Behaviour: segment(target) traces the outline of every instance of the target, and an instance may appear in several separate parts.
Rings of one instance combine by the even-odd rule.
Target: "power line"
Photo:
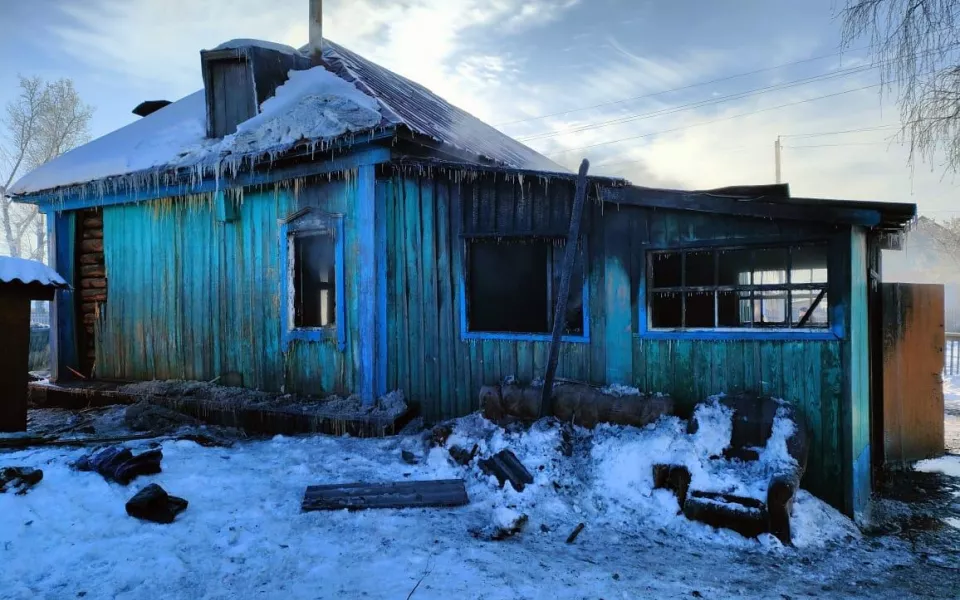
[[[836,135],[888,129],[899,128],[901,125],[885,125],[881,126],[877,126],[837,131],[813,133],[797,134],[786,134],[779,136],[782,138],[810,137],[816,137]]]
[[[830,147],[853,146],[889,145],[893,142],[887,141],[885,142],[853,142],[847,143],[825,144],[806,145],[788,146],[782,146],[786,149],[796,149],[819,148]]]
[[[496,127],[500,127],[543,119],[578,112],[620,104],[665,94],[723,82],[738,78],[776,70],[787,67],[825,59],[844,54],[869,49],[870,45],[847,51],[843,51],[776,65],[747,72],[740,73],[724,77],[642,95],[563,111],[497,124]]]
[[[716,98],[712,98],[674,107],[662,109],[649,113],[635,114],[598,123],[590,124],[561,130],[557,130],[516,138],[523,143],[565,134],[570,134],[640,120],[671,114],[688,110],[767,93],[848,76],[875,69],[875,66],[861,66],[848,69],[819,75],[767,86]]]
[[[778,84],[717,98],[713,98],[675,107],[661,109],[652,113],[630,115],[599,123],[578,126],[564,130],[555,130],[518,138],[522,142],[528,142],[564,134],[575,133],[618,124],[675,113],[685,110],[721,103],[729,100],[740,99],[754,95],[758,95],[772,91],[777,91],[813,82],[819,82],[837,78],[844,77],[879,68],[888,63],[894,62],[893,59],[868,65],[863,65],[842,70],[821,74],[798,80]],[[931,49],[912,55],[917,57],[937,51],[939,49]]]
[[[584,150],[596,147],[655,136],[707,125],[779,109],[798,105],[878,87],[884,84],[879,83],[839,92],[815,97],[748,112],[676,128],[613,140],[580,147],[567,149],[548,155],[549,156],[557,156],[571,152]]]

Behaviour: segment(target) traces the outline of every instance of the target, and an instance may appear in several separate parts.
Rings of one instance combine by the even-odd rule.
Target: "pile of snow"
[[[573,458],[560,456],[561,428],[545,420],[522,432],[509,432],[476,415],[458,420],[444,447],[479,448],[479,457],[510,448],[534,476],[534,482],[518,494],[508,484],[504,490],[496,489],[496,479],[472,468],[449,467],[446,449],[434,448],[427,459],[443,477],[466,477],[471,498],[488,503],[498,523],[498,510],[505,506],[550,525],[577,519],[609,527],[621,533],[640,535],[649,530],[665,530],[688,538],[738,546],[757,544],[730,531],[714,529],[683,517],[676,495],[667,490],[653,488],[653,465],[658,464],[685,465],[691,474],[691,490],[727,493],[764,500],[771,476],[797,466],[785,447],[795,425],[787,418],[777,417],[770,440],[757,461],[715,459],[729,444],[732,431],[732,411],[715,400],[699,405],[695,414],[699,427],[695,434],[687,434],[687,423],[676,417],[665,417],[643,429],[603,424],[592,431],[576,429]],[[850,520],[823,502],[801,489],[796,496],[793,518],[794,544],[803,547],[860,535]],[[762,536],[761,545],[778,547],[780,543],[771,536]]]
[[[917,471],[933,473],[940,473],[952,477],[960,478],[960,455],[954,454],[950,454],[937,458],[919,461],[914,467]]]
[[[639,389],[635,387],[618,384],[614,384],[602,388],[601,392],[606,395],[610,395],[618,397],[631,396],[638,396],[642,394]]]
[[[54,270],[38,261],[8,256],[0,256],[0,282],[7,283],[18,281],[25,284],[37,283],[47,286],[63,288],[68,286],[65,280]]]
[[[276,90],[276,94],[262,104],[258,115],[238,125],[236,133],[224,137],[218,144],[200,146],[186,153],[179,161],[180,166],[286,150],[301,141],[328,142],[347,133],[369,130],[380,124],[381,116],[377,100],[363,93],[355,85],[336,76],[320,65],[307,70],[289,72],[289,79]]]

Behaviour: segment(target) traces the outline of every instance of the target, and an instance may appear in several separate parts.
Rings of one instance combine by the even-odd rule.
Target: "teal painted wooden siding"
[[[776,341],[652,340],[636,336],[645,249],[683,244],[813,239],[829,240],[833,260],[849,263],[849,229],[681,212],[605,206],[590,202],[584,228],[588,246],[589,344],[563,344],[558,375],[598,384],[627,383],[646,391],[670,393],[683,413],[712,394],[750,390],[783,398],[799,407],[809,427],[811,448],[805,486],[840,507],[843,491],[835,484],[850,471],[840,455],[843,388],[842,341],[790,339]],[[429,421],[456,416],[477,410],[479,388],[513,375],[524,381],[543,376],[549,344],[545,341],[488,339],[464,340],[457,298],[464,283],[462,233],[562,232],[569,213],[570,185],[538,180],[479,178],[454,181],[440,177],[399,177],[378,182],[378,196],[386,202],[387,230],[388,387],[401,387]],[[836,280],[829,291],[840,321],[846,286]]]
[[[869,339],[867,234],[863,228],[855,227],[850,238],[850,308],[849,367],[847,371],[849,390],[848,410],[844,415],[846,434],[843,454],[851,473],[850,488],[846,498],[847,512],[852,512],[858,521],[865,522],[868,518],[868,510],[871,490],[871,445],[870,380]]]
[[[138,380],[171,378],[207,381],[231,371],[241,374],[244,386],[266,390],[284,390],[310,394],[347,393],[359,389],[359,341],[356,328],[362,258],[355,252],[345,252],[346,351],[340,352],[334,339],[320,342],[294,341],[286,355],[281,350],[280,296],[285,284],[280,262],[279,220],[304,207],[313,206],[328,212],[344,214],[345,247],[355,249],[361,227],[373,227],[351,214],[364,177],[306,185],[297,191],[281,190],[247,194],[238,205],[235,221],[218,221],[212,195],[183,199],[169,199],[147,204],[112,206],[103,210],[108,299],[101,315],[97,356],[98,377]],[[367,170],[368,187],[372,187],[373,170]]]

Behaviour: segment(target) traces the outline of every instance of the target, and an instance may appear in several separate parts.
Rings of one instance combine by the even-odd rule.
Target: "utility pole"
[[[774,143],[775,157],[775,167],[776,183],[779,184],[782,182],[781,171],[781,138],[782,137],[778,136]]]

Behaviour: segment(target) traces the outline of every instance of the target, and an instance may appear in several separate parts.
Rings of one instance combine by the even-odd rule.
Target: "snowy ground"
[[[411,598],[811,598],[867,598],[956,597],[960,586],[960,560],[956,548],[910,536],[861,536],[848,520],[805,492],[800,493],[794,514],[797,548],[785,548],[769,536],[755,542],[678,518],[676,501],[667,492],[650,490],[651,451],[687,458],[712,451],[718,430],[707,427],[695,438],[683,437],[672,419],[650,429],[603,427],[575,436],[573,458],[560,455],[560,429],[542,424],[523,434],[506,432],[475,416],[460,420],[446,445],[479,446],[481,455],[510,447],[536,477],[522,494],[500,488],[476,468],[452,465],[445,448],[429,448],[422,435],[410,435],[381,440],[322,437],[284,438],[242,442],[231,448],[203,448],[189,441],[164,441],[163,472],[124,487],[107,483],[96,474],[75,472],[67,466],[85,450],[45,448],[0,454],[0,466],[15,464],[43,468],[45,479],[26,496],[0,494],[0,598],[405,598],[417,587]],[[300,502],[307,484],[451,478],[465,478],[471,503],[462,508],[300,513]],[[123,503],[151,481],[190,501],[189,508],[171,525],[153,525],[126,516]],[[530,518],[525,530],[515,538],[494,543],[470,534],[522,513]],[[956,468],[954,458],[923,464],[930,471]],[[563,541],[579,521],[587,526],[573,545]],[[422,458],[416,466],[401,461],[401,449]]]

